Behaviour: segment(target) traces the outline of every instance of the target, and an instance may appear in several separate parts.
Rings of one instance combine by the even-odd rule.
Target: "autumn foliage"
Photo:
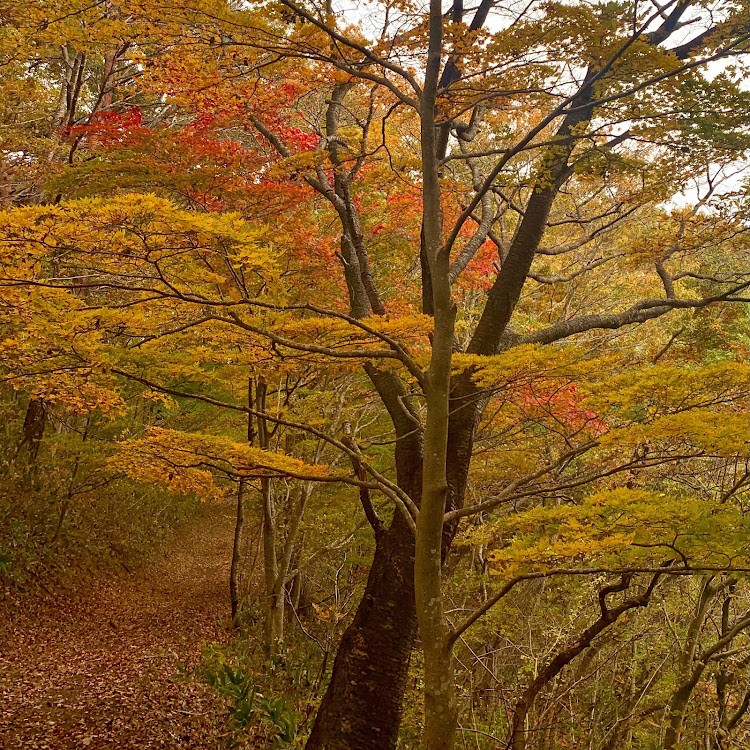
[[[748,737],[748,429],[748,177],[747,2],[534,3],[528,6],[387,2],[347,9],[313,3],[233,3],[220,0],[102,3],[36,1],[0,9],[0,395],[11,418],[4,436],[3,493],[40,503],[45,470],[54,476],[39,545],[59,551],[83,510],[81,498],[143,491],[151,504],[234,503],[236,517],[231,597],[236,649],[255,673],[313,647],[314,680],[282,682],[295,706],[294,721],[272,700],[238,720],[245,698],[236,696],[229,733],[236,744],[265,740],[317,750],[462,747],[550,750],[554,748],[743,747]],[[213,654],[213,687],[230,692],[223,655]],[[9,521],[0,542],[0,574],[12,544]],[[266,651],[242,652],[251,632]]]

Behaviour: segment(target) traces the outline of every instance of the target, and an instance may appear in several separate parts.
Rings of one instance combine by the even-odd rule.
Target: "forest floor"
[[[232,544],[233,516],[229,505],[204,506],[201,516],[182,529],[150,562],[132,574],[97,576],[77,590],[63,590],[38,599],[27,595],[15,602],[4,602],[0,610],[0,749],[38,748],[44,750],[175,748],[217,748],[221,744],[220,703],[210,689],[189,677],[201,654],[201,644],[227,640],[229,615],[228,576]]]

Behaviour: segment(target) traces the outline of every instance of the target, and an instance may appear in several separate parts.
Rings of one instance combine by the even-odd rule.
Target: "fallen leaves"
[[[206,750],[221,747],[221,701],[205,686],[186,676],[200,657],[201,644],[225,639],[228,634],[219,622],[221,613],[228,610],[227,580],[232,538],[231,513],[226,506],[206,505],[204,515],[174,540],[167,556],[161,555],[140,572],[123,578],[82,580],[80,592],[57,594],[44,600],[7,600],[0,608],[0,747],[63,750],[78,748],[201,748]]]

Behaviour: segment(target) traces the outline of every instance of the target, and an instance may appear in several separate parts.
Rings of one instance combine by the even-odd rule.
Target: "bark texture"
[[[338,649],[329,686],[321,703],[312,732],[306,746],[307,750],[390,750],[395,749],[402,713],[402,704],[416,632],[413,580],[413,535],[400,513],[396,513],[390,526],[380,537],[365,591],[353,621],[344,634]]]

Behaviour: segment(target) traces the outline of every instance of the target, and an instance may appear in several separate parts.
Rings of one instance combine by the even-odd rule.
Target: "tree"
[[[441,560],[452,533],[443,534],[443,507],[461,508],[473,435],[483,404],[469,373],[450,381],[455,315],[450,290],[450,253],[462,229],[507,165],[534,144],[542,155],[532,187],[497,276],[466,350],[474,355],[493,355],[500,346],[546,229],[551,210],[563,186],[597,154],[607,155],[636,132],[612,133],[589,150],[584,145],[594,133],[606,133],[609,123],[631,119],[664,119],[663,82],[696,72],[705,62],[738,52],[746,41],[741,25],[744,9],[719,29],[708,28],[671,51],[662,48],[685,19],[687,2],[641,16],[623,13],[616,32],[586,43],[578,35],[570,48],[585,74],[546,111],[543,99],[555,93],[546,85],[538,105],[543,112],[478,180],[453,228],[443,236],[440,171],[450,133],[469,137],[479,118],[475,96],[497,107],[511,96],[538,98],[528,85],[514,91],[513,64],[523,56],[521,39],[560,22],[569,9],[557,8],[539,24],[520,22],[494,36],[492,52],[503,55],[511,72],[501,80],[488,74],[481,85],[482,43],[467,52],[460,41],[453,50],[443,48],[443,8],[433,2],[428,15],[414,21],[414,36],[426,32],[424,46],[401,51],[397,44],[408,34],[371,46],[334,26],[329,17],[286,2],[286,7],[315,31],[301,30],[302,42],[290,33],[283,46],[260,33],[266,50],[275,42],[287,56],[310,55],[355,79],[371,81],[390,91],[398,106],[411,107],[417,117],[422,194],[422,267],[425,310],[435,317],[429,370],[418,375],[428,407],[423,435],[416,439],[412,415],[405,407],[403,385],[371,367],[371,378],[392,415],[400,441],[402,487],[420,508],[416,545],[417,607],[426,655],[427,746],[450,746],[452,739],[451,659],[439,591]],[[366,593],[362,613],[339,650],[332,681],[309,746],[376,742],[380,747],[393,744],[398,718],[398,701],[388,706],[373,700],[375,695],[393,695],[404,678],[404,653],[410,649],[414,620],[404,617],[403,601],[378,593],[383,580],[395,576],[383,588],[393,592],[398,586],[411,599],[409,576],[404,582],[402,558],[391,562],[383,572],[377,554],[372,570],[373,587]],[[357,254],[343,255],[347,270],[359,266],[361,285],[349,282],[352,316],[386,311],[373,281],[370,260],[359,232],[358,212],[349,197],[353,175],[336,168],[341,147],[333,140],[349,83],[338,86],[329,106],[325,134],[332,157],[335,185],[322,181],[319,169],[314,178],[342,216],[342,238]],[[641,300],[619,313],[580,315],[516,340],[548,343],[599,328],[615,329],[664,315],[677,307],[703,305],[705,301],[676,299],[660,259],[656,269],[665,280],[666,297]],[[398,632],[405,651],[391,647],[392,668],[384,664],[378,636],[358,624],[364,620],[376,631]],[[418,77],[400,64],[400,56],[415,52],[424,66]],[[485,23],[491,4],[481,4],[468,29],[477,33]],[[489,233],[493,217],[488,210],[477,240],[466,247],[469,256]],[[310,50],[309,37],[319,33],[331,40],[325,51]],[[406,548],[412,543],[399,520],[392,531]],[[544,66],[523,68],[526,82],[536,73],[546,84]],[[717,298],[731,298],[746,285],[739,279],[730,291],[717,292]],[[284,156],[284,144],[266,127],[262,132]],[[605,10],[599,20],[588,16],[589,22],[618,26]],[[368,673],[368,664],[376,664],[384,682],[375,690],[378,678]],[[534,139],[551,131],[552,144],[539,147]],[[463,22],[463,7],[455,6],[453,21]],[[261,41],[238,40],[239,45],[261,47]],[[336,740],[342,722],[351,735]],[[382,600],[384,622],[373,616]],[[689,130],[690,115],[677,128]],[[440,66],[446,52],[450,56],[442,74]],[[467,125],[458,118],[474,111]],[[711,86],[705,79],[687,86]],[[365,706],[377,705],[377,718]],[[410,485],[422,471],[417,487]]]
[[[70,243],[91,280],[83,285],[95,295],[111,289],[129,309],[147,308],[154,294],[158,313],[180,323],[152,334],[158,340],[207,327],[243,337],[267,358],[312,360],[319,367],[361,366],[392,424],[395,446],[385,472],[359,446],[326,434],[324,439],[349,459],[356,473],[345,481],[386,496],[396,510],[386,527],[362,498],[377,544],[362,602],[344,637],[307,747],[395,747],[416,624],[425,656],[425,747],[453,747],[457,718],[453,650],[458,636],[503,596],[504,588],[456,627],[446,619],[443,580],[444,564],[461,519],[483,514],[508,532],[530,517],[500,512],[531,497],[534,524],[590,525],[586,547],[525,550],[526,561],[541,565],[583,554],[592,561],[625,547],[629,537],[604,534],[602,507],[624,511],[630,531],[643,524],[645,506],[669,512],[658,487],[640,495],[597,484],[638,471],[658,485],[654,467],[736,456],[742,452],[737,371],[696,371],[709,385],[707,400],[683,409],[665,396],[650,414],[622,406],[609,389],[625,387],[610,370],[626,367],[636,370],[634,394],[688,377],[658,367],[679,336],[649,322],[747,301],[741,259],[744,228],[738,201],[700,218],[717,188],[716,175],[746,153],[747,139],[739,113],[748,97],[730,66],[714,76],[710,64],[739,60],[747,51],[747,6],[726,3],[718,23],[698,5],[677,0],[667,6],[550,4],[510,14],[486,1],[476,9],[385,5],[377,35],[337,19],[332,9],[282,2],[279,7],[236,9],[219,2],[177,3],[168,18],[155,23],[147,5],[127,10],[145,24],[139,48],[148,51],[148,86],[182,107],[194,93],[226,149],[228,120],[253,134],[248,195],[269,175],[304,195],[312,215],[325,216],[316,194],[336,219],[342,280],[311,274],[314,291],[323,290],[333,304],[320,306],[307,289],[283,287],[281,272],[267,279],[269,256],[237,254],[241,229],[225,216],[179,217],[187,233],[204,231],[233,248],[226,268],[249,265],[265,280],[260,286],[201,267],[200,251],[173,283],[149,254],[121,240],[111,260],[95,257],[78,236]],[[699,544],[686,551],[649,529],[640,558],[615,557],[591,568],[617,577],[599,589],[600,616],[575,646],[553,657],[543,680],[523,693],[521,717],[543,686],[627,609],[645,606],[674,558],[686,571],[698,567],[730,569],[738,560],[717,564]],[[92,160],[67,176],[87,175],[94,191],[99,165],[128,163],[128,151],[144,134],[122,117],[110,153],[99,154],[89,138]],[[693,210],[671,212],[662,205],[706,169],[710,186]],[[545,499],[574,486],[592,490],[571,498],[562,519],[543,515]],[[72,288],[32,270],[21,282],[14,256],[5,283]],[[667,333],[656,352],[646,352],[631,326]],[[651,576],[638,593],[612,607],[606,597],[629,589],[636,574]],[[484,475],[472,461],[483,430],[492,451]],[[681,518],[697,538],[706,517],[692,504]],[[585,368],[598,390],[585,402],[578,388]],[[176,119],[156,136],[164,143],[187,130]],[[126,249],[138,261],[134,283],[120,268]],[[504,463],[503,440],[510,440],[524,461]],[[395,277],[400,265],[420,272],[419,283]],[[722,430],[713,430],[706,418],[726,410]],[[693,106],[696,93],[713,104],[708,115]],[[606,332],[626,333],[624,355]],[[499,409],[507,403],[525,416],[515,421]],[[513,727],[514,747],[523,747],[525,729]],[[193,206],[218,207],[184,190]],[[529,570],[509,579],[513,585],[541,573]],[[160,191],[178,185],[156,173]],[[158,213],[175,221],[172,208],[160,203]],[[533,427],[545,430],[545,440],[534,440]],[[130,227],[130,208],[117,220]],[[303,419],[295,428],[317,434]],[[318,256],[306,260],[331,272]],[[114,307],[109,291],[99,306]],[[385,187],[384,174],[401,181]],[[324,80],[327,97],[315,95]],[[613,359],[597,359],[597,347]]]

